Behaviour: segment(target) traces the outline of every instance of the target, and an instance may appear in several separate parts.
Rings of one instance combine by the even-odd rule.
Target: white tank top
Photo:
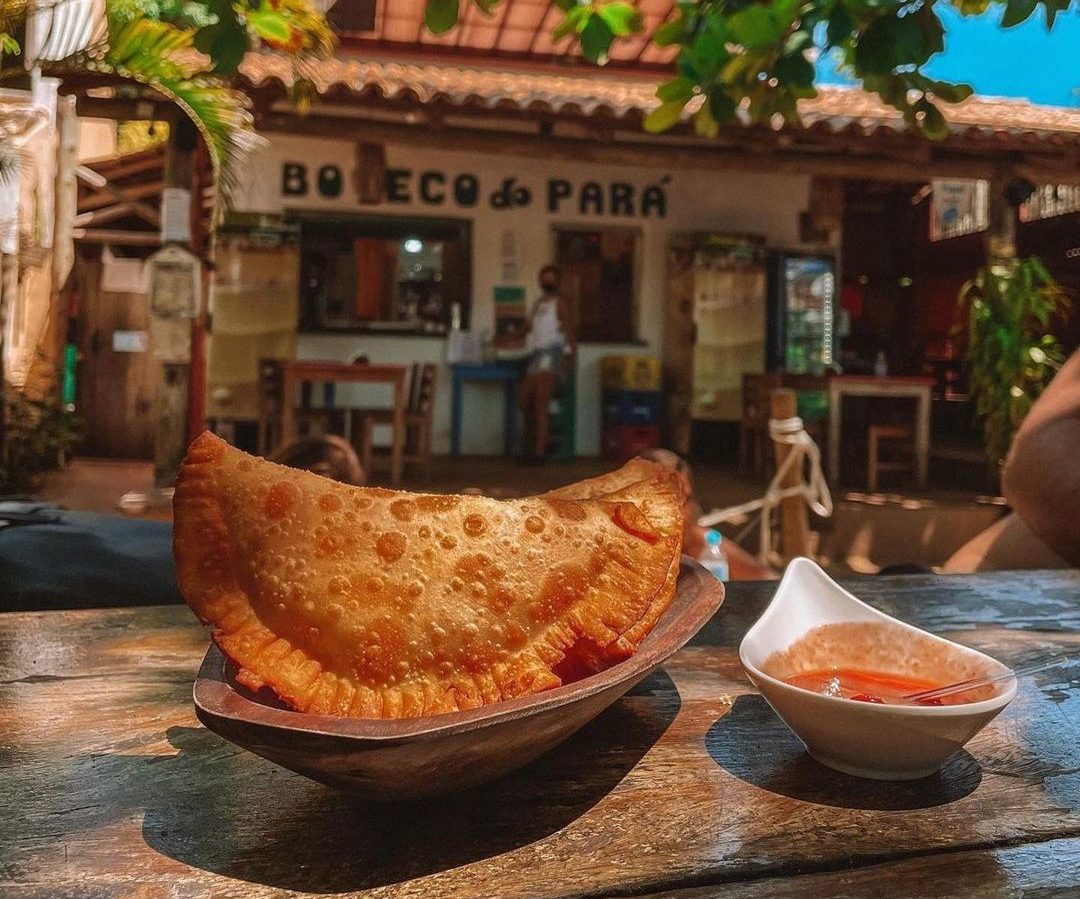
[[[558,314],[558,298],[544,296],[537,301],[529,334],[529,349],[538,350],[558,348],[565,344],[565,338],[560,325]]]

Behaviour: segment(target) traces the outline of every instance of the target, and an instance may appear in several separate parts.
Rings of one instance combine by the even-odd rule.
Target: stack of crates
[[[602,450],[605,458],[624,461],[646,449],[659,446],[663,405],[661,389],[661,366],[658,357],[642,355],[606,356],[601,361],[602,407]]]

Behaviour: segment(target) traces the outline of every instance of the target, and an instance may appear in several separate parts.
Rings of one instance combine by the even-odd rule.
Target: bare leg
[[[522,433],[521,452],[523,456],[529,456],[535,440],[535,418],[533,413],[536,388],[536,376],[532,373],[526,373],[522,380],[518,400],[522,415]]]
[[[539,458],[546,458],[549,429],[550,405],[557,379],[555,372],[541,372],[534,375],[535,380],[533,410],[535,425],[535,455]]]

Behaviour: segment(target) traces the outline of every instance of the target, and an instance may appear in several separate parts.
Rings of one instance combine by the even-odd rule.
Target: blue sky
[[[950,5],[939,2],[938,7],[946,29],[946,49],[926,66],[926,73],[939,79],[969,83],[981,95],[1025,98],[1037,103],[1061,106],[1080,106],[1080,13],[1074,3],[1073,10],[1059,15],[1052,31],[1048,32],[1041,8],[1025,22],[1010,29],[1002,29],[999,24],[1001,9],[993,9],[978,17],[963,17]],[[817,66],[821,83],[847,83],[837,72],[831,60],[823,58]]]

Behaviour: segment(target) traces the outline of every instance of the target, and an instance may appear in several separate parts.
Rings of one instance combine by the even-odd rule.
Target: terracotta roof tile
[[[655,106],[656,73],[647,78],[578,73],[564,74],[491,68],[481,69],[437,64],[340,57],[323,61],[295,62],[278,54],[249,54],[241,66],[240,76],[255,88],[276,84],[288,88],[299,74],[312,80],[320,94],[346,92],[389,100],[414,99],[424,104],[439,101],[455,106],[599,114],[620,118],[639,115]],[[973,130],[985,134],[1055,136],[1059,141],[1080,142],[1080,108],[1043,107],[1024,100],[973,97],[960,104],[942,106],[945,117],[954,133]],[[804,126],[838,131],[853,128],[866,132],[904,127],[900,114],[871,94],[857,89],[824,86],[816,98],[799,103]]]

